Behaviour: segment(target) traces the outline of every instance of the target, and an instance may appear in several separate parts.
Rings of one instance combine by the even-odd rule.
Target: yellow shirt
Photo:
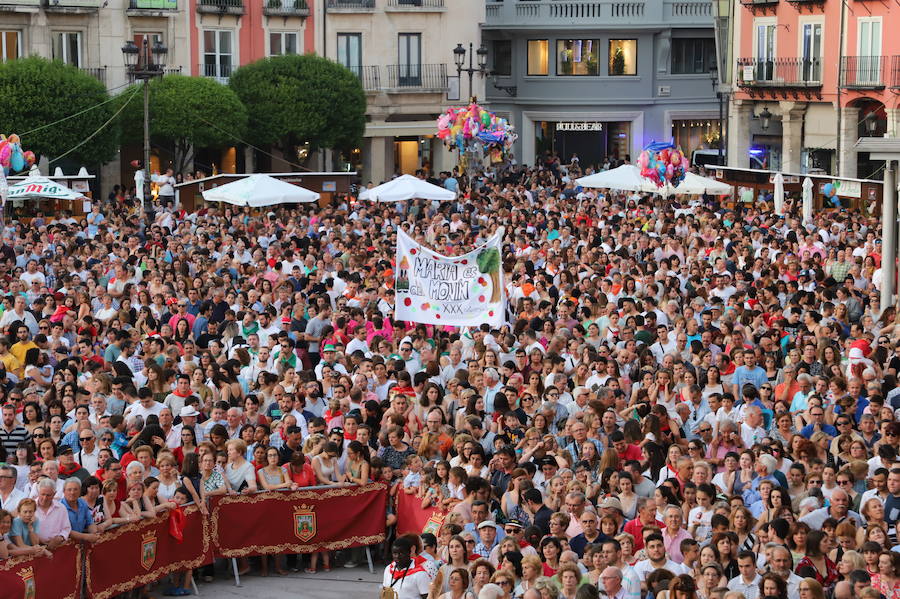
[[[0,361],[4,364],[6,371],[19,376],[19,371],[24,368],[22,363],[16,356],[9,352],[8,352],[0,357]]]
[[[28,341],[26,342],[16,342],[10,349],[10,351],[20,363],[19,368],[15,373],[21,380],[24,373],[25,355],[29,349],[39,347],[32,341]]]

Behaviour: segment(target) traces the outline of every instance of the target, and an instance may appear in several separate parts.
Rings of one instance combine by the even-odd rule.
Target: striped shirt
[[[12,430],[7,430],[4,426],[0,425],[0,443],[6,451],[7,455],[14,455],[17,447],[20,443],[30,441],[31,435],[25,427],[17,424]]]

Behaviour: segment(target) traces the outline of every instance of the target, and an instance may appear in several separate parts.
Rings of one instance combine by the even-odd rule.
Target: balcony
[[[668,24],[697,25],[698,19],[709,20],[712,15],[712,6],[710,2],[699,0],[666,0],[650,2],[639,0],[510,0],[504,1],[488,0],[486,7],[485,26],[492,29],[525,29],[544,30],[549,27],[560,28],[583,29],[586,22],[602,22],[605,28],[650,28]]]
[[[232,64],[228,63],[205,63],[199,65],[199,70],[200,76],[213,79],[224,85],[227,85],[234,68]]]
[[[419,93],[444,92],[447,88],[447,76],[445,64],[422,65],[418,64],[405,64],[403,65],[388,65],[387,69],[388,73],[386,91],[390,93],[397,92],[414,92]]]
[[[78,13],[93,12],[98,11],[103,0],[43,0],[43,6],[46,12]]]
[[[95,67],[93,68],[81,67],[80,70],[85,73],[92,76],[105,85],[106,85],[106,79],[107,67]]]
[[[279,16],[288,17],[292,16],[301,17],[308,17],[310,13],[306,0],[267,0],[263,7],[264,14],[268,16]]]
[[[822,87],[822,67],[820,59],[788,58],[777,58],[769,60],[750,58],[742,58],[737,60],[737,83],[741,88],[799,90],[814,90]]]
[[[375,0],[327,0],[326,8],[328,12],[337,13],[357,13],[359,12],[370,13],[374,12],[375,6]]]
[[[202,13],[221,14],[242,15],[246,12],[243,0],[198,0],[197,5],[197,12]]]
[[[385,9],[388,12],[413,12],[417,13],[428,12],[442,12],[446,9],[444,0],[388,0]]]
[[[359,78],[365,92],[376,92],[381,89],[380,70],[378,66],[351,66],[347,68]]]
[[[5,12],[37,12],[42,4],[42,0],[0,0],[0,13]]]
[[[149,17],[172,16],[178,11],[178,0],[129,0],[129,4],[126,13],[129,16],[145,16]]]
[[[900,56],[896,55],[892,57],[891,73],[890,84],[892,90],[896,90],[900,89]]]
[[[879,56],[846,56],[841,58],[841,87],[845,89],[858,90],[880,90],[885,88],[885,72],[889,57]]]

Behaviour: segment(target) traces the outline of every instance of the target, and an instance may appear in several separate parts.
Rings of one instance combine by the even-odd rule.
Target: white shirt
[[[12,513],[15,513],[20,501],[28,497],[25,493],[14,487],[8,497],[4,499],[1,493],[0,496],[0,508]]]
[[[645,581],[648,574],[656,570],[657,568],[651,564],[650,560],[646,559],[638,562],[633,566],[635,572],[641,581]],[[682,564],[679,564],[669,559],[662,568],[668,570],[677,576],[681,574],[689,574],[690,570]]]
[[[131,423],[140,415],[146,422],[146,417],[152,414],[158,416],[161,411],[166,407],[165,405],[154,401],[149,408],[145,408],[140,402],[136,402],[127,407],[124,411],[126,422]]]
[[[397,599],[421,599],[421,595],[428,595],[430,588],[431,578],[424,570],[420,570],[402,577],[394,580],[393,575],[394,567],[392,563],[386,567],[383,576],[383,587],[390,588],[397,593]],[[401,568],[400,573],[404,572]]]
[[[759,583],[761,578],[759,575],[755,575],[754,579],[749,583],[744,582],[743,577],[739,575],[729,581],[727,585],[728,589],[733,591],[737,591],[743,594],[746,599],[758,599],[759,593]]]
[[[74,454],[75,461],[79,464],[86,470],[93,475],[99,468],[99,446],[95,443],[94,451],[89,453],[82,448],[80,451]]]

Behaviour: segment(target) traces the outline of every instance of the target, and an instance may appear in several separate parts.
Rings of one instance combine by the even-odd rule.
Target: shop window
[[[528,40],[527,62],[527,75],[548,75],[549,69],[549,40]]]
[[[575,40],[557,40],[557,75],[564,76],[599,75],[599,40],[593,39],[577,39]]]
[[[637,40],[633,39],[610,39],[609,44],[609,69],[608,74],[611,76],[633,76],[637,74],[636,68],[637,58]]]

